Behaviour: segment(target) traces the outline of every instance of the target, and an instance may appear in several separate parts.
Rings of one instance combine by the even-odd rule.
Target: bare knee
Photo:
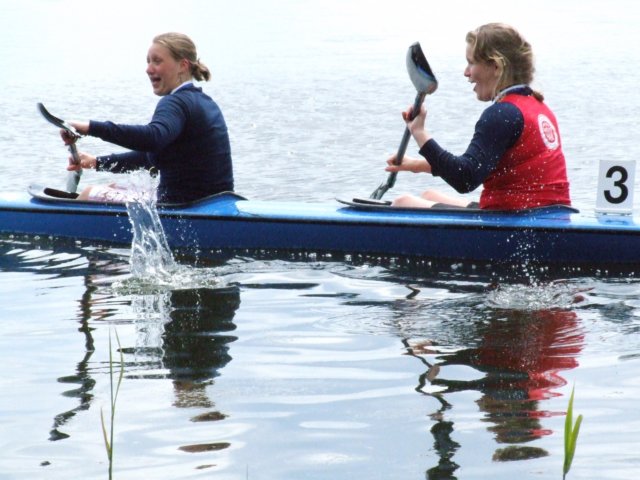
[[[435,190],[427,190],[421,194],[421,198],[427,201],[434,203],[441,203],[443,204],[461,207],[465,207],[469,204],[469,200],[464,198],[447,195]]]
[[[92,187],[90,186],[88,187],[87,187],[78,195],[77,200],[86,201],[90,200],[90,195]]]
[[[435,190],[425,190],[420,196],[422,199],[434,202],[439,202],[442,198],[442,194],[439,192]]]
[[[392,206],[400,207],[405,206],[407,205],[413,196],[412,195],[404,194],[406,195],[401,195],[395,198],[392,202]]]
[[[423,198],[408,194],[404,194],[399,196],[392,201],[392,206],[397,207],[427,208],[430,208],[434,202],[427,200]]]

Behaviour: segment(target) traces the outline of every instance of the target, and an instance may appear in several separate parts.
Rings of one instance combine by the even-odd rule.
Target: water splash
[[[212,269],[197,269],[187,265],[181,265],[175,259],[169,247],[156,205],[156,194],[157,180],[142,171],[130,175],[128,189],[133,193],[130,200],[126,204],[133,233],[130,255],[130,276],[113,284],[113,288],[120,294],[145,293],[153,293],[173,290],[206,287],[221,287],[221,282]]]
[[[500,284],[488,294],[485,301],[486,305],[493,308],[531,311],[551,309],[568,309],[585,299],[582,295],[583,289],[569,282],[561,280],[555,282],[526,284]]]

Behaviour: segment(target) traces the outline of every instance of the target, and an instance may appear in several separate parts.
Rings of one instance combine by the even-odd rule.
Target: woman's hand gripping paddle
[[[417,91],[417,93],[413,107],[411,119],[418,115],[422,104],[426,95],[433,93],[437,89],[438,83],[423,53],[418,41],[409,47],[406,59],[407,69],[411,80]],[[381,184],[370,196],[371,199],[380,200],[387,191],[394,186],[396,180],[397,172],[393,172],[389,174],[387,181]],[[405,131],[396,156],[395,165],[401,165],[411,134],[407,126]]]
[[[69,139],[68,147],[72,157],[72,164],[80,166],[80,158],[75,144],[81,136],[74,128],[63,120],[53,115],[46,109],[42,103],[37,104],[39,111],[46,120],[50,123],[67,132]],[[71,193],[75,193],[79,183],[82,172],[82,167],[77,170],[68,172],[66,187],[67,191]]]

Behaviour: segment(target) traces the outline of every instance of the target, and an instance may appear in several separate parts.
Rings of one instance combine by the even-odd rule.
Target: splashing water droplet
[[[179,264],[175,259],[169,247],[156,205],[156,180],[145,172],[141,171],[130,174],[128,189],[134,193],[126,204],[133,233],[130,261],[130,278],[114,283],[113,288],[121,293],[137,293],[203,287],[221,287],[219,278],[209,269],[196,269],[189,266]]]
[[[500,285],[494,290],[490,292],[486,300],[486,304],[491,307],[501,309],[508,309],[530,311],[553,309],[567,309],[571,307],[581,300],[581,292],[584,290],[570,283],[561,281],[546,283],[522,285],[524,284],[510,284]]]

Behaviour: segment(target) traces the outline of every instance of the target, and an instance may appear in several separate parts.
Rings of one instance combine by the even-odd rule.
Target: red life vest
[[[514,146],[507,150],[499,161],[495,170],[485,179],[480,199],[480,209],[516,210],[556,204],[570,205],[569,184],[567,179],[565,158],[562,149],[556,117],[547,106],[533,97],[514,94],[508,94],[500,101],[512,103],[522,112],[524,119],[524,127],[522,133]]]

